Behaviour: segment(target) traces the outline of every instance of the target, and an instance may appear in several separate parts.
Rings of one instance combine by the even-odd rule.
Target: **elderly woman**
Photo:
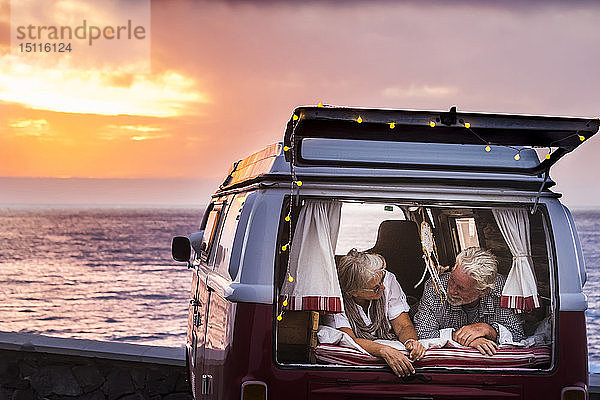
[[[407,376],[415,372],[411,361],[419,360],[424,356],[425,348],[418,340],[417,334],[408,314],[409,308],[405,295],[394,275],[385,270],[386,265],[383,256],[376,254],[369,254],[352,249],[347,255],[341,258],[338,267],[338,275],[344,302],[345,314],[334,314],[333,321],[334,327],[348,334],[357,343],[370,354],[383,358],[397,376]],[[376,339],[400,340],[409,352],[410,359],[400,351],[392,347],[375,342]]]

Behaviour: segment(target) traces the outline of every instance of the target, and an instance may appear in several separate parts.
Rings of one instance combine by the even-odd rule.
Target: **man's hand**
[[[400,351],[394,348],[384,345],[379,352],[379,356],[383,358],[397,376],[401,377],[405,377],[415,373],[414,367],[408,358]]]
[[[467,325],[463,326],[452,334],[453,340],[464,346],[473,347],[472,342],[477,339],[482,337],[490,339],[495,339],[496,334],[494,329],[489,324],[485,323],[474,323],[476,324]]]
[[[494,355],[499,347],[497,343],[483,337],[481,337],[476,339],[471,342],[470,347],[476,348],[482,354],[487,354],[491,356]]]
[[[426,348],[417,340],[413,339],[409,339],[405,344],[405,348],[409,353],[409,357],[412,361],[416,361],[421,359],[425,356]]]

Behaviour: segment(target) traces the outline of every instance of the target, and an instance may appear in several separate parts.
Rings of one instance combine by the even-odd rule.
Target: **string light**
[[[464,124],[465,128],[469,129],[471,126],[469,122],[467,122]]]
[[[491,150],[491,148],[488,144],[485,148],[486,153],[487,152],[490,152]]]
[[[394,129],[395,127],[395,123],[393,122],[391,123],[389,123],[389,125],[390,129]]]
[[[323,103],[319,102],[321,103],[318,103],[318,107],[322,108],[323,107],[324,107]]]
[[[435,127],[436,125],[437,124],[433,121],[430,121],[429,124],[430,127]]]
[[[287,252],[291,246],[292,234],[292,226],[291,222],[292,207],[294,203],[293,197],[299,195],[299,188],[302,184],[302,181],[298,180],[295,171],[294,157],[295,155],[293,151],[290,154],[290,176],[292,184],[290,187],[290,203],[288,212],[284,219],[288,224],[289,231],[288,242],[281,246],[281,252]],[[287,279],[291,284],[294,280],[290,272],[290,257],[288,252],[287,257]],[[294,123],[293,126],[290,138],[291,144],[295,143],[295,129],[298,127],[299,123]],[[275,319],[278,321],[282,321],[284,312],[282,309]],[[286,294],[282,303],[283,307],[288,307],[288,295]],[[294,113],[292,117],[293,121],[299,121],[299,116]],[[318,107],[324,107],[322,103],[318,103]],[[286,150],[284,146],[285,151],[290,151],[289,146]]]
[[[286,146],[283,147],[284,152],[286,152],[290,150],[290,147]]]
[[[581,142],[585,141],[586,138],[584,136],[580,135],[578,135],[580,141],[583,141]]]
[[[520,153],[518,152],[514,157],[515,160],[518,161],[520,160]]]
[[[362,120],[361,116],[357,116],[359,117],[356,119],[356,122],[360,124],[361,123],[364,121]]]

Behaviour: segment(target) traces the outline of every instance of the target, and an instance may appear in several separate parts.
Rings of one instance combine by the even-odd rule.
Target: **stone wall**
[[[9,350],[0,350],[0,400],[15,400],[42,399],[55,400],[61,399],[86,400],[140,400],[144,399],[155,400],[187,400],[193,398],[186,377],[186,367],[107,359]]]
[[[60,338],[39,335],[10,332],[0,332],[0,400],[190,400],[192,396],[187,377],[184,348],[175,348],[78,339]]]

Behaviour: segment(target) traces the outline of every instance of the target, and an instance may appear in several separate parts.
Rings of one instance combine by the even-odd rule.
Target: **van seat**
[[[378,234],[376,242],[373,248],[366,251],[382,255],[386,262],[387,270],[395,274],[396,277],[407,297],[408,302],[411,307],[419,301],[422,295],[423,289],[423,283],[416,288],[413,287],[420,279],[425,269],[425,265],[421,243],[417,225],[414,221],[404,220],[386,220],[381,223],[378,230]]]

